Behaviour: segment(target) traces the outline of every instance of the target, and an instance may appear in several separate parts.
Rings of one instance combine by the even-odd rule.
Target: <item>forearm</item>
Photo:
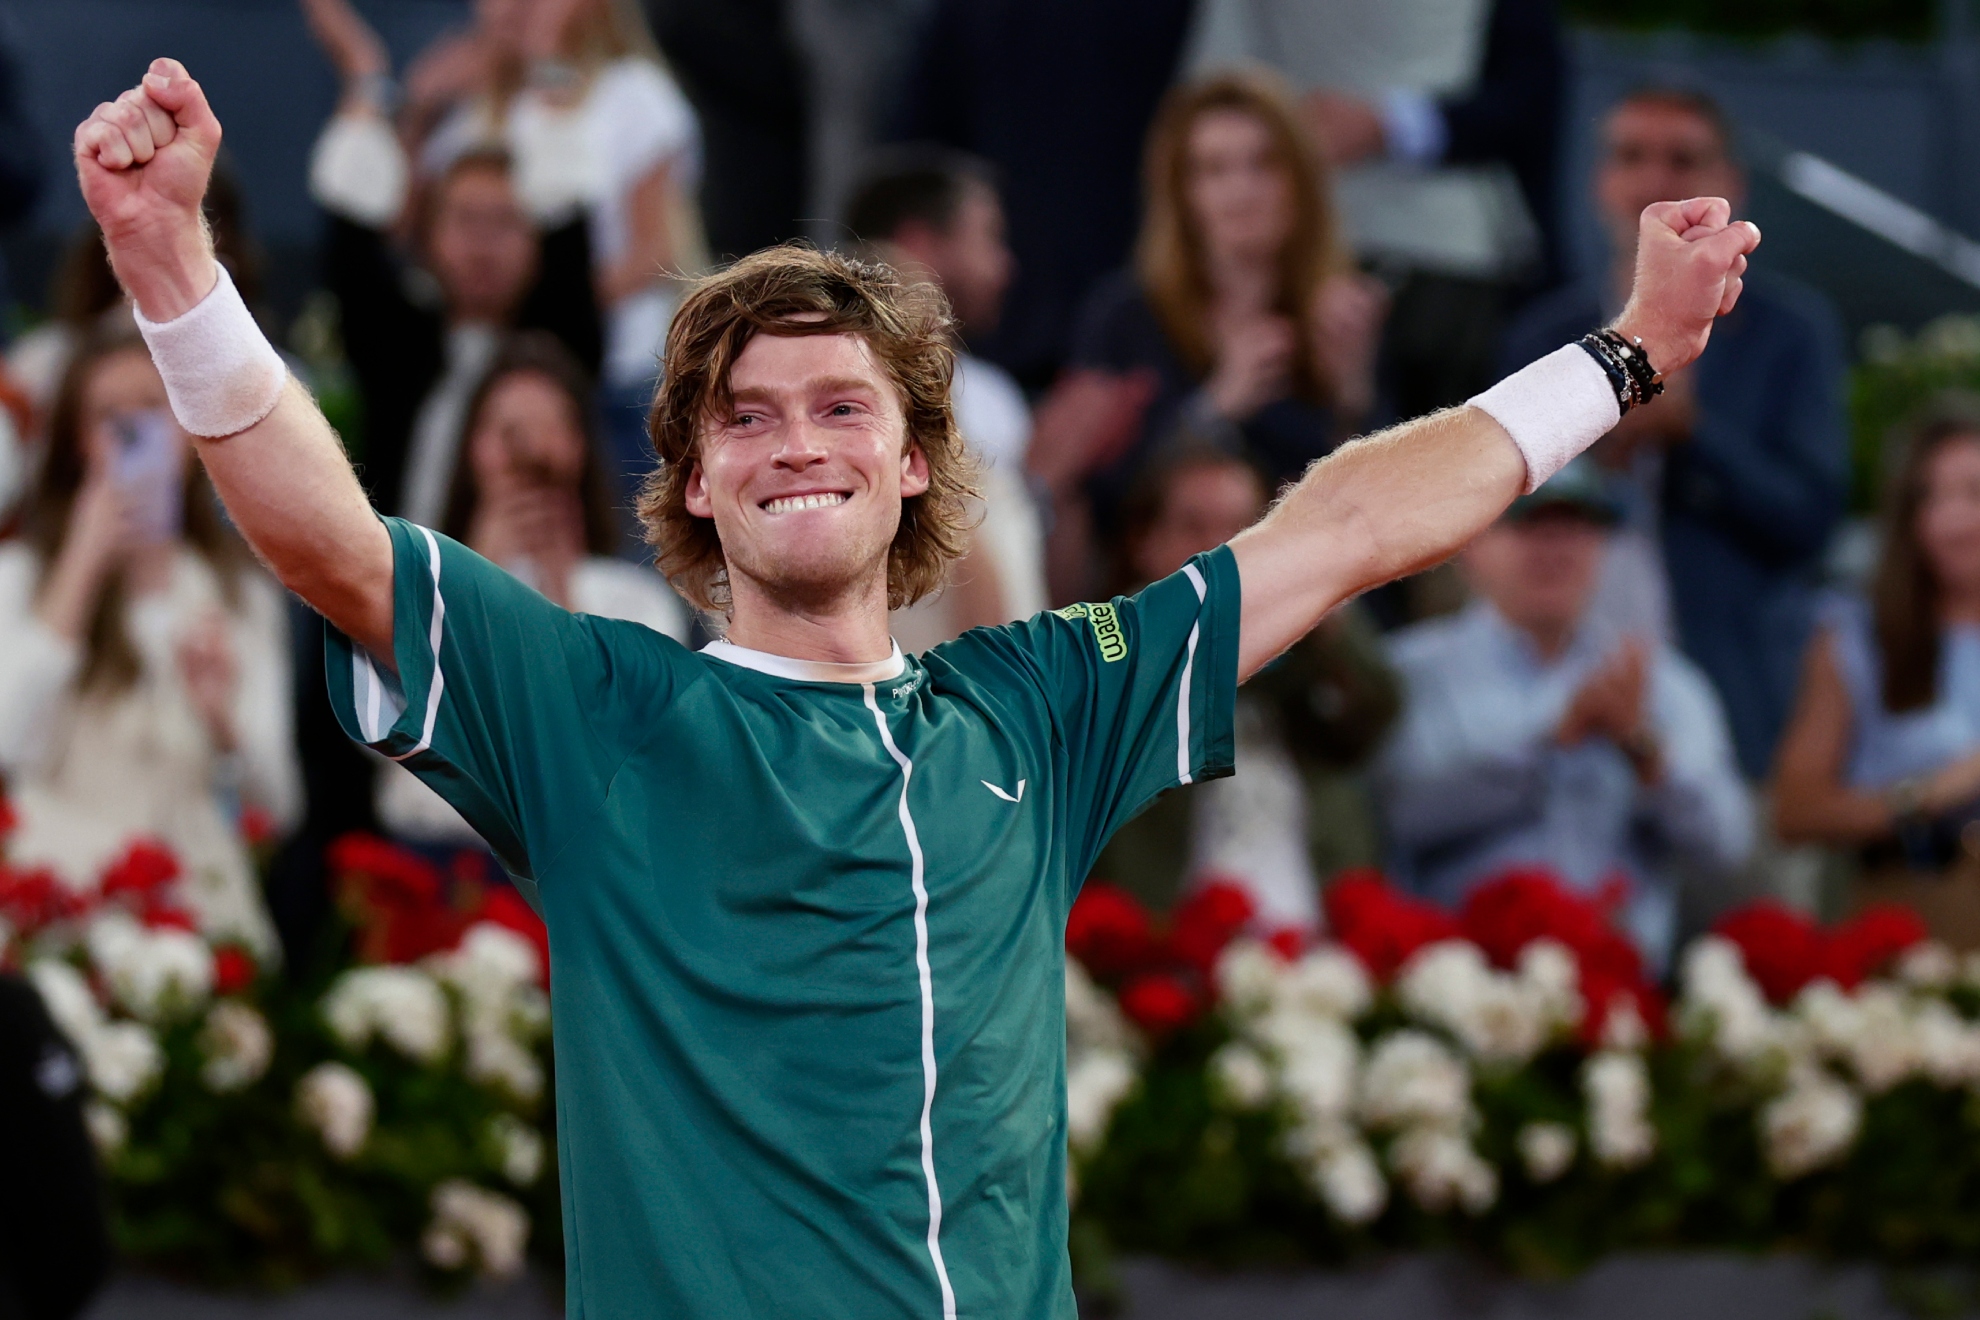
[[[1239,677],[1247,677],[1311,629],[1328,611],[1360,591],[1444,560],[1492,522],[1520,492],[1527,475],[1525,460],[1504,428],[1482,410],[1469,406],[1432,415],[1351,443],[1315,465],[1265,519],[1232,542],[1244,585]]]
[[[1822,783],[1781,781],[1776,787],[1772,810],[1774,830],[1785,844],[1813,843],[1840,846],[1860,845],[1890,836],[1894,828],[1894,814],[1882,795],[1855,789],[1839,782]]]
[[[236,526],[279,580],[382,662],[392,662],[392,555],[388,534],[371,509],[337,437],[303,388],[291,379],[272,413],[248,430],[224,439],[199,441],[199,452],[211,479]]]

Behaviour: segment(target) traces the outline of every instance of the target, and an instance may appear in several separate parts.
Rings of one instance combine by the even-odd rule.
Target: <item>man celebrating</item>
[[[650,429],[661,460],[640,507],[662,569],[690,599],[728,613],[727,638],[696,654],[638,626],[567,614],[452,541],[371,511],[330,429],[258,333],[211,254],[198,212],[221,126],[181,65],[166,59],[77,130],[78,177],[184,424],[239,527],[276,573],[339,630],[327,662],[347,729],[412,768],[478,826],[539,904],[552,934],[561,1168],[571,1316],[1071,1316],[1064,1169],[1063,922],[1080,879],[1112,830],[1163,789],[1230,772],[1234,687],[1357,590],[1443,558],[1656,389],[1653,372],[1690,362],[1734,299],[1757,233],[1710,198],[1646,211],[1636,292],[1613,331],[1558,351],[1464,407],[1343,448],[1307,476],[1260,524],[1137,595],[972,633],[915,659],[891,645],[886,610],[935,588],[960,541],[968,473],[950,413],[948,318],[939,296],[878,269],[796,248],[762,251],[703,283],[677,313]]]

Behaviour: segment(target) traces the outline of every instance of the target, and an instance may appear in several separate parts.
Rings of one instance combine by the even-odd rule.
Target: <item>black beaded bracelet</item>
[[[1628,339],[1612,328],[1604,328],[1587,337],[1597,343],[1628,376],[1634,397],[1632,406],[1640,406],[1663,393],[1662,376],[1650,361],[1639,340]]]
[[[1619,359],[1614,355],[1609,345],[1592,333],[1576,341],[1576,345],[1589,355],[1607,376],[1616,395],[1619,414],[1626,414],[1638,404],[1635,382]]]

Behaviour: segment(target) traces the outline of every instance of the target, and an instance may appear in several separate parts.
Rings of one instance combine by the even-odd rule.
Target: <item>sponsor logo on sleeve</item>
[[[1114,606],[1110,603],[1089,604],[1078,603],[1056,611],[1060,616],[1070,620],[1087,619],[1091,627],[1102,660],[1109,663],[1124,659],[1128,653],[1128,643]]]

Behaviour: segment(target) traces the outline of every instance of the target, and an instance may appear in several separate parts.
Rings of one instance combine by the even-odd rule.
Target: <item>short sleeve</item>
[[[644,59],[628,59],[615,64],[600,80],[595,111],[604,136],[607,156],[606,167],[615,191],[625,191],[661,163],[683,158],[692,172],[699,141],[698,125],[691,105],[664,69]]]
[[[534,881],[564,842],[597,812],[627,751],[623,730],[638,726],[623,707],[632,692],[643,702],[665,701],[672,685],[666,649],[679,646],[647,629],[567,612],[462,545],[402,519],[384,519],[394,545],[394,675],[338,631],[327,628],[326,666],[333,708],[346,734],[408,768],[462,814],[519,880]]]
[[[1115,831],[1166,789],[1232,774],[1241,590],[1235,559],[1227,547],[1218,547],[1136,595],[1044,614],[1010,629],[1042,691],[1068,760],[1065,778],[1073,881],[1082,879]]]

